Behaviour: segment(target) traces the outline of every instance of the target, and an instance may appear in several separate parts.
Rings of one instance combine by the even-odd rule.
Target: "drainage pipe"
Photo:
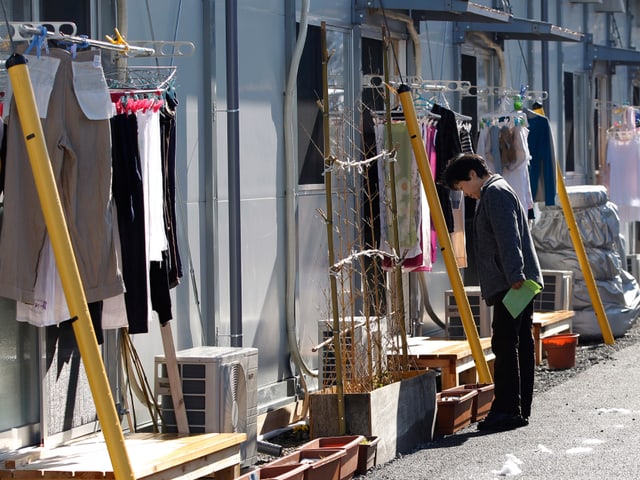
[[[285,190],[287,257],[286,278],[286,322],[289,351],[293,361],[302,373],[314,377],[318,376],[318,370],[311,370],[302,358],[299,349],[296,331],[295,312],[296,281],[297,275],[297,233],[296,210],[296,198],[295,194],[297,182],[297,159],[294,153],[296,142],[295,130],[296,120],[295,110],[297,99],[296,91],[298,70],[307,34],[308,24],[309,0],[302,0],[299,33],[290,63],[285,93],[284,116],[285,163],[286,183]]]
[[[225,4],[226,22],[226,42],[227,122],[228,177],[229,213],[229,262],[230,284],[230,346],[235,347],[241,347],[243,343],[242,319],[241,234],[239,150],[239,112],[238,89],[238,47],[237,24],[237,0],[226,0]]]
[[[543,41],[541,44],[541,56],[542,78],[542,90],[548,92],[549,90],[550,83],[549,62],[549,42]],[[548,0],[541,0],[541,20],[547,23],[549,15]],[[549,111],[549,102],[548,98],[542,100],[546,112]]]

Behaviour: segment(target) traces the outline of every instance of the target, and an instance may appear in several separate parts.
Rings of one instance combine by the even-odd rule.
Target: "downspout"
[[[204,102],[202,121],[202,130],[204,138],[203,146],[204,162],[203,161],[205,202],[205,226],[204,241],[210,248],[206,256],[206,278],[209,285],[218,285],[219,232],[216,226],[218,217],[218,188],[216,180],[218,168],[218,153],[216,147],[217,118],[216,95],[217,81],[216,66],[216,43],[215,28],[216,24],[215,5],[215,0],[203,0],[202,24],[204,49],[202,58],[203,68]],[[219,317],[219,293],[217,288],[206,288],[205,293],[205,317],[213,319],[207,323],[202,322],[203,333],[205,345],[218,345],[217,327],[216,322]],[[189,266],[193,290],[197,291],[192,262],[189,258]]]
[[[534,47],[535,40],[527,40],[527,55],[526,59],[527,79],[527,89],[533,89],[535,82],[535,71],[531,66],[535,65]],[[527,18],[532,19],[534,18],[534,2],[527,2]]]
[[[295,195],[298,176],[297,167],[298,162],[294,151],[296,144],[295,126],[296,122],[297,86],[297,76],[301,57],[306,39],[308,24],[309,0],[301,0],[301,12],[299,33],[290,63],[285,93],[284,118],[285,165],[286,183],[285,190],[287,254],[286,283],[286,322],[289,351],[296,366],[305,374],[311,376],[317,376],[319,372],[310,370],[302,358],[299,349],[296,331],[295,312],[297,265],[297,239],[296,200]]]
[[[127,0],[117,0],[116,7],[116,23],[118,30],[123,37],[126,38],[128,34],[128,21]],[[122,72],[128,66],[128,57],[125,55],[117,55],[115,62],[116,68],[118,72]],[[122,75],[122,73],[118,73],[118,75]]]
[[[239,112],[238,89],[238,52],[237,19],[237,0],[226,0],[225,4],[226,22],[226,64],[227,102],[227,133],[228,167],[229,223],[229,262],[230,284],[230,346],[235,347],[241,347],[243,342],[242,321],[241,232],[240,194],[239,149]]]
[[[549,71],[549,42],[543,41],[541,47],[542,76],[542,90],[548,93],[550,84]],[[548,22],[549,15],[548,0],[541,0],[541,21]],[[542,100],[545,111],[549,112],[549,98],[547,95],[547,98]]]

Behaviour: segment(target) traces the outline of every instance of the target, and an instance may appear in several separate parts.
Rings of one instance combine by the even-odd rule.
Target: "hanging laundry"
[[[429,121],[431,122],[422,122],[422,133],[425,144],[426,154],[433,179],[436,179],[437,157],[435,145],[435,140],[437,133],[437,122]],[[423,207],[423,221],[427,222],[428,220],[430,227],[425,224],[424,228],[430,230],[430,254],[431,264],[435,263],[436,259],[437,245],[437,234],[435,226],[431,220],[430,209],[424,188],[420,188]]]
[[[530,167],[530,178],[531,190],[535,202],[543,202],[547,206],[551,206],[555,205],[556,189],[556,169],[555,149],[551,127],[547,118],[543,115],[532,110],[526,110],[529,131],[527,142],[531,156]]]
[[[489,169],[491,172],[501,174],[502,172],[502,165],[499,139],[500,135],[500,126],[493,124],[486,125],[483,123],[479,133],[477,145],[477,153],[481,155],[485,160]]]
[[[611,132],[607,141],[606,154],[606,161],[609,167],[609,198],[618,208],[618,213],[621,221],[626,222],[640,221],[640,136],[633,126],[622,135],[618,132]]]
[[[478,152],[485,160],[490,171],[502,175],[515,191],[525,210],[532,210],[534,204],[529,173],[529,168],[531,157],[529,150],[527,137],[529,132],[526,125],[526,119],[521,111],[509,113],[498,112],[482,119],[478,142]]]
[[[501,127],[501,153],[504,152],[506,156],[505,160],[502,164],[502,175],[514,190],[525,210],[529,210],[533,208],[534,204],[531,189],[529,171],[530,155],[527,141],[528,131],[527,127],[521,124],[505,127],[509,130],[509,134],[504,134],[505,126]],[[506,145],[502,145],[502,138],[509,143]]]
[[[116,205],[123,263],[123,277],[126,289],[124,296],[129,333],[147,333],[152,308],[149,293],[148,269],[143,176],[137,136],[138,128],[136,115],[120,114],[111,119],[113,170],[113,193]]]
[[[176,110],[178,103],[175,95],[168,95],[160,110],[161,146],[163,166],[164,198],[164,211],[166,234],[169,246],[168,259],[168,281],[171,288],[176,287],[183,275],[182,265],[178,245],[176,211],[175,207],[176,201],[176,181],[175,177],[176,165]]]
[[[466,268],[468,265],[466,246],[465,219],[465,199],[462,191],[450,191],[450,200],[452,208],[453,224],[454,222],[453,230],[450,234],[453,252],[455,257],[458,268]],[[464,153],[474,153],[470,135],[471,125],[469,122],[459,122],[459,132],[462,149]]]
[[[399,251],[395,254],[402,259],[402,267],[404,271],[412,271],[431,268],[430,241],[431,233],[428,217],[424,218],[424,199],[417,165],[413,152],[407,128],[405,122],[396,122],[391,125],[392,142],[397,149],[396,160],[394,167],[396,186],[397,224]],[[389,165],[378,161],[379,194],[380,204],[380,237],[379,248],[392,254],[394,250],[393,219],[389,212],[392,192],[389,182]],[[387,143],[386,126],[380,122],[375,127],[378,152],[382,152]],[[383,268],[390,269],[394,267],[390,259],[384,258],[383,263]]]
[[[431,111],[441,117],[438,123],[438,128],[435,141],[436,151],[436,173],[434,178],[437,180],[436,187],[446,224],[449,232],[454,231],[454,223],[449,194],[449,189],[438,181],[442,175],[449,160],[462,152],[456,116],[455,112],[436,104],[432,107]]]
[[[28,67],[40,81],[33,84],[38,106],[47,106],[40,111],[46,144],[75,254],[87,301],[91,303],[121,294],[124,287],[117,254],[113,226],[115,221],[111,193],[111,171],[109,117],[111,112],[109,95],[97,51],[78,52],[74,60],[66,51],[51,47],[48,56],[28,57]],[[4,191],[4,227],[0,235],[0,295],[30,304],[35,301],[34,287],[42,252],[45,247],[46,229],[13,99],[8,108],[7,149]],[[78,102],[68,102],[67,98],[75,98]]]

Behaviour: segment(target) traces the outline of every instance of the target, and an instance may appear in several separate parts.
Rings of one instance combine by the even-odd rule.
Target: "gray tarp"
[[[620,233],[620,223],[616,206],[609,201],[605,186],[574,186],[567,189],[589,261],[608,320],[614,337],[622,336],[640,312],[640,289],[634,277],[624,270],[626,264],[624,240]],[[561,206],[544,206],[532,229],[535,246],[543,269],[570,270],[574,273],[573,294],[573,309],[577,312],[572,327],[585,340],[601,339],[602,335],[567,226]]]

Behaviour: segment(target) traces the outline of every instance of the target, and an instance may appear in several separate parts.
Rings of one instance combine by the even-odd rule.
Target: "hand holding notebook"
[[[542,286],[533,280],[526,279],[520,289],[515,289],[511,288],[502,301],[505,306],[512,316],[515,318],[519,315],[532,299],[542,290]]]

